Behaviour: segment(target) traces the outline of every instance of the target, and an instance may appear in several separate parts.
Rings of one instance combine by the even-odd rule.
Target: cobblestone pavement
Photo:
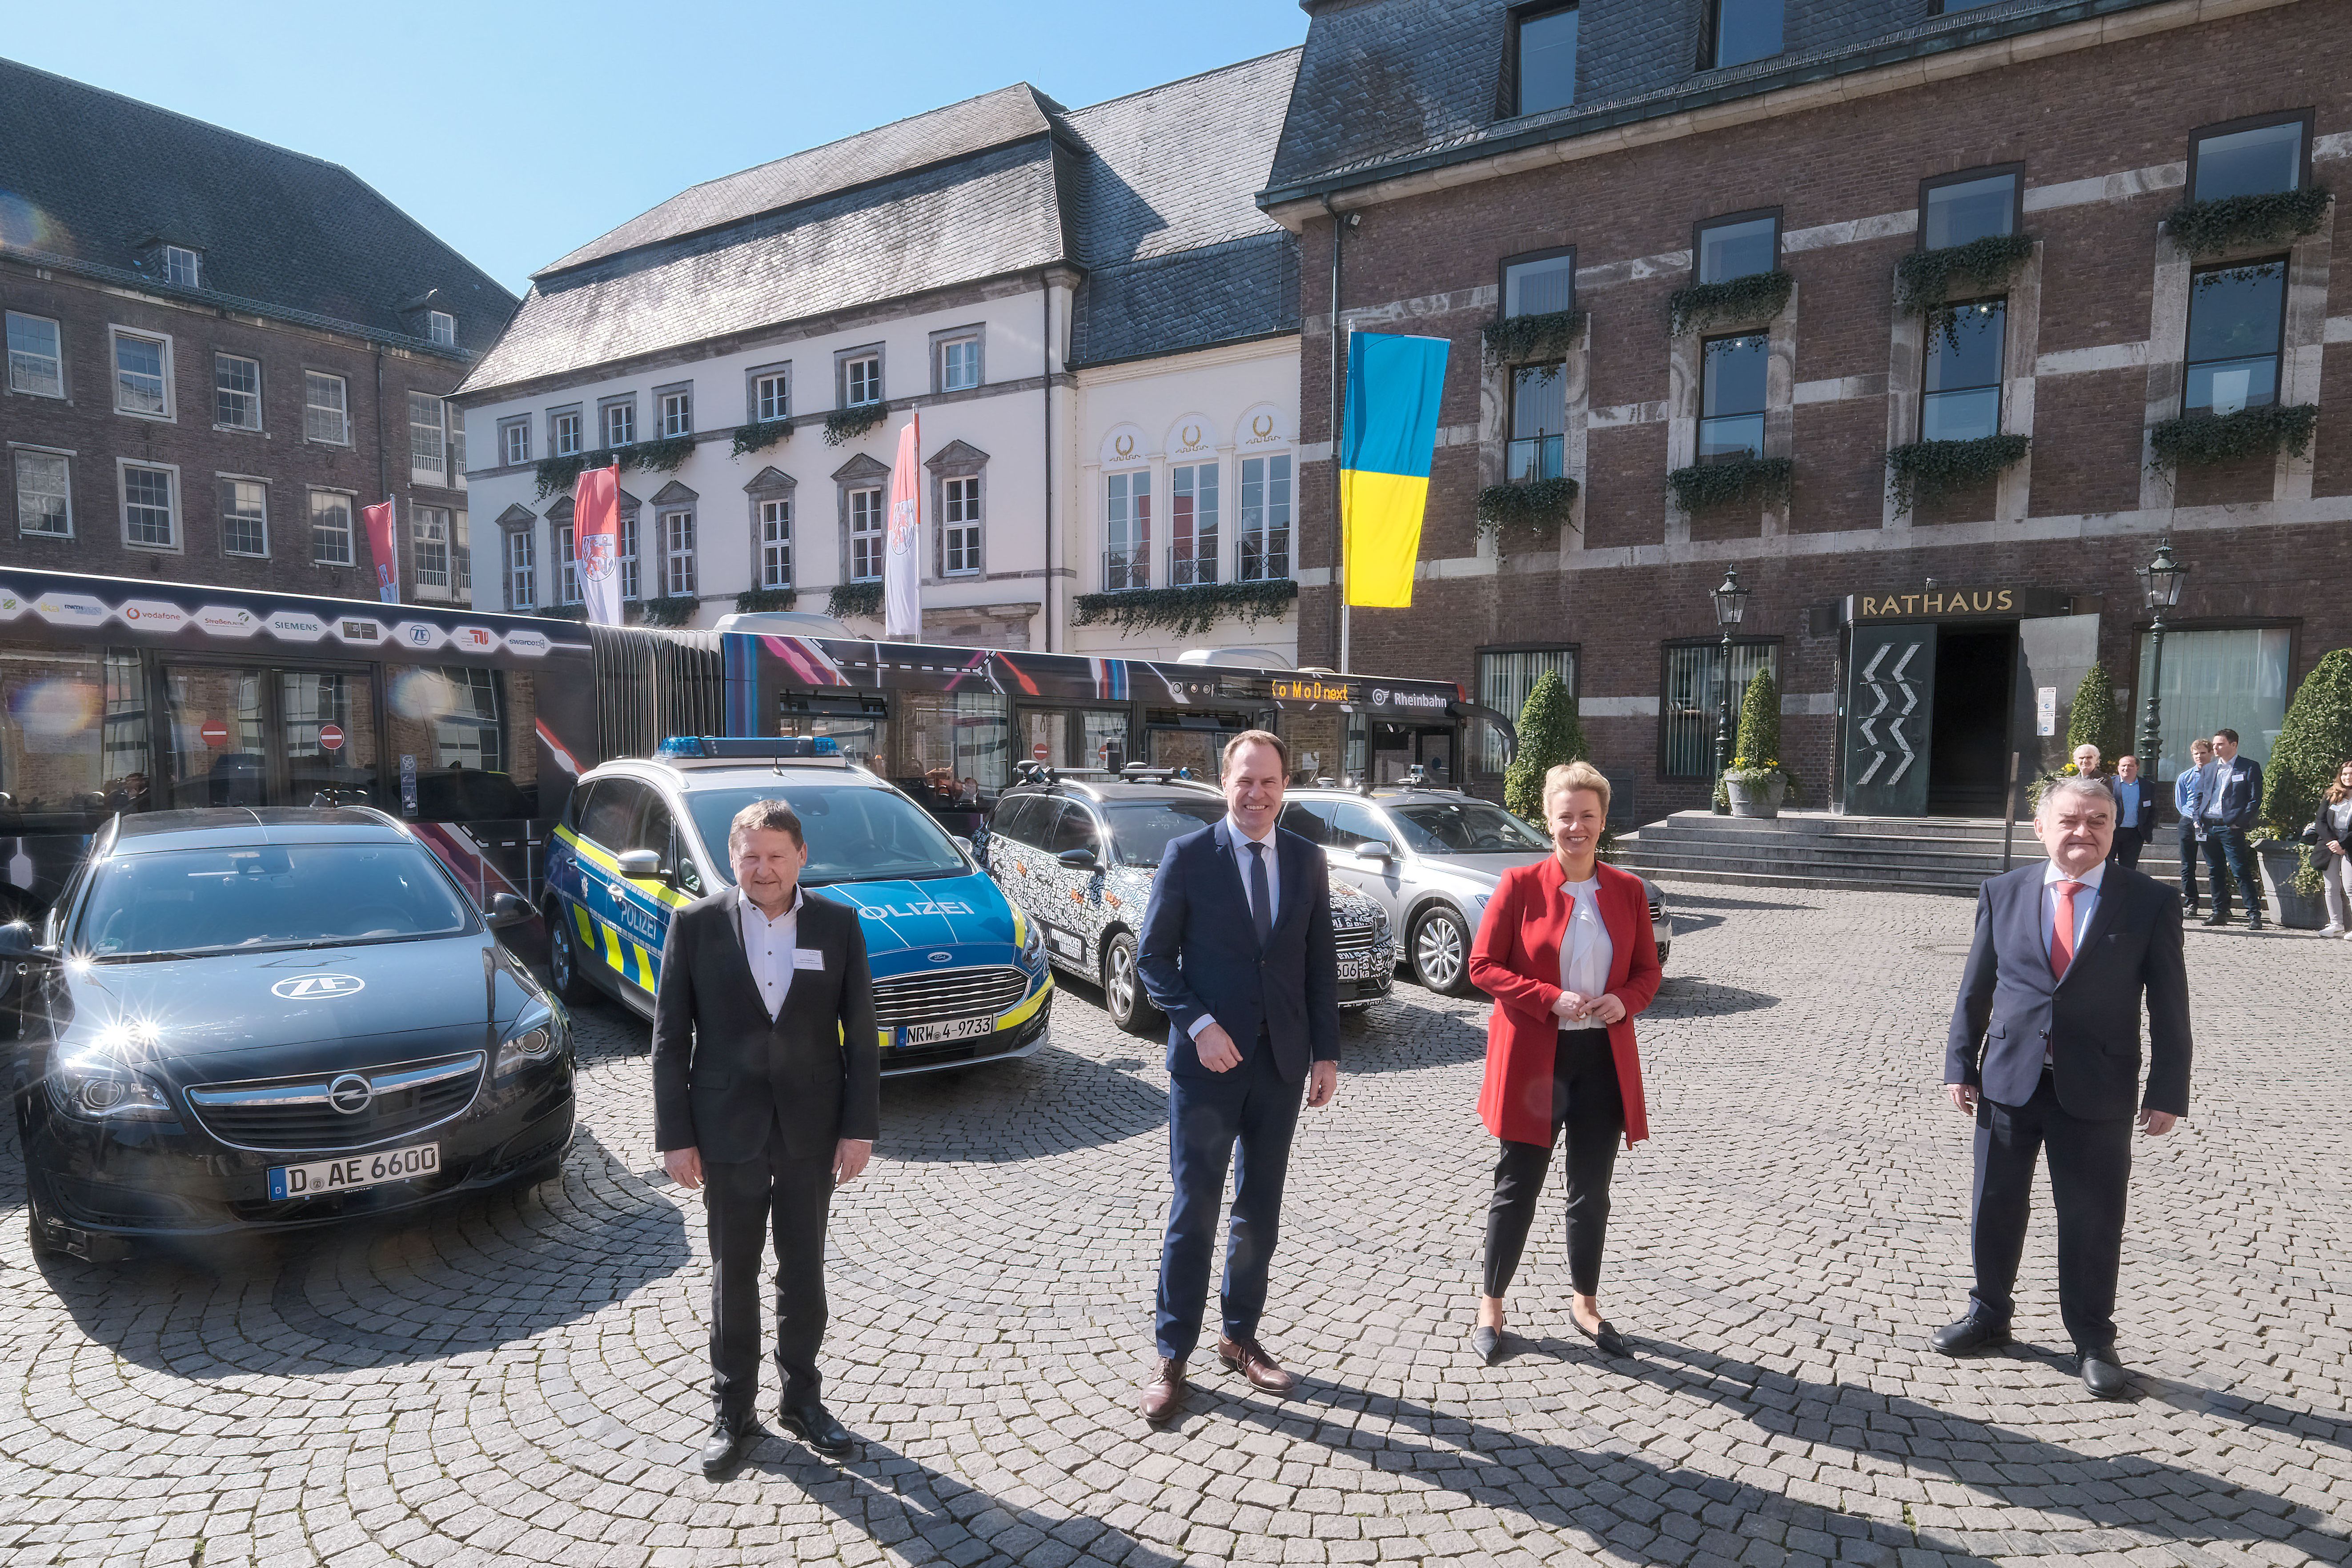
[[[1349,1031],[1339,1104],[1304,1119],[1265,1338],[1307,1381],[1282,1403],[1208,1365],[1180,1426],[1149,1434],[1132,1414],[1167,1190],[1159,1048],[1111,1030],[1095,996],[1065,989],[1050,1048],[1019,1066],[887,1086],[881,1154],[836,1207],[828,1397],[863,1447],[840,1467],[770,1436],[737,1477],[713,1485],[690,1468],[705,1417],[707,1269],[697,1203],[657,1177],[639,1025],[603,1005],[583,1014],[584,1131],[561,1183],[457,1208],[429,1223],[229,1250],[196,1266],[32,1264],[12,1124],[0,1149],[0,1562],[166,1564],[976,1563],[1833,1562],[2345,1563],[2352,1535],[2352,1190],[2346,1045],[2352,947],[2299,933],[2190,932],[2200,1050],[2193,1114],[2174,1137],[2140,1144],[2120,1318],[2137,1397],[2086,1403],[2056,1319],[2047,1203],[2029,1256],[2015,1348],[1956,1364],[1921,1343],[1964,1303],[1967,1125],[1937,1093],[1940,1038],[1970,914],[1956,899],[1678,889],[1683,938],[1646,1030],[1655,1141],[1621,1161],[1604,1299],[1638,1357],[1605,1363],[1570,1328],[1555,1206],[1513,1296],[1520,1348],[1488,1369],[1465,1346],[1492,1146],[1474,1119],[1483,1010],[1407,987]]]

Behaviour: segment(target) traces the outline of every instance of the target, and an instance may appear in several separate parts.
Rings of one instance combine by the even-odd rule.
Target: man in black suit
[[[829,900],[807,898],[797,882],[808,857],[799,818],[782,800],[747,805],[732,821],[728,847],[737,885],[676,910],[668,929],[657,983],[651,1061],[657,1143],[672,1180],[703,1189],[713,1274],[711,1352],[716,1423],[699,1455],[705,1475],[723,1474],[755,1441],[760,1336],[758,1278],[765,1233],[772,1226],[778,1268],[774,1281],[782,1425],[823,1453],[846,1454],[852,1439],[820,1403],[816,1358],[827,1320],[823,1268],[830,1199],[835,1186],[856,1179],[868,1161],[878,1125],[878,1038],[868,960],[856,911]]]
[[[1282,1191],[1304,1084],[1307,1105],[1323,1107],[1336,1095],[1339,1041],[1335,945],[1324,854],[1305,837],[1276,827],[1288,773],[1287,745],[1270,731],[1246,731],[1224,748],[1225,818],[1167,845],[1143,921],[1137,959],[1148,997],[1169,1016],[1171,1204],[1157,1292],[1155,1372],[1139,1403],[1152,1426],[1172,1419],[1185,1388],[1185,1362],[1198,1343],[1228,1162],[1239,1157],[1221,1303],[1220,1360],[1260,1390],[1286,1394],[1298,1379],[1273,1361],[1256,1337],[1277,1237]]]
[[[2126,1390],[2113,1318],[2135,1122],[2149,1136],[2164,1135],[2188,1109],[2191,1043],[2179,895],[2137,871],[2106,863],[2114,832],[2114,797],[2102,780],[2068,778],[2051,785],[2033,821],[2050,860],[1987,879],[1980,891],[1973,940],[1948,1037],[1945,1079],[1951,1103],[1977,1118],[1971,1234],[1976,1281],[1967,1315],[1936,1332],[1935,1347],[1951,1354],[2007,1343],[2037,1156],[2046,1149],[2058,1224],[2059,1305],[2088,1390],[2103,1398]],[[2152,1059],[2144,1098],[2138,1092],[2142,999],[2146,999]]]
[[[2106,782],[2116,805],[2116,820],[2111,860],[2116,865],[2137,870],[2142,850],[2155,835],[2156,800],[2152,782],[2140,778],[2138,758],[2127,752],[2117,759],[2116,775]]]
[[[2247,832],[2257,824],[2264,790],[2263,770],[2252,759],[2240,756],[2238,732],[2225,727],[2211,737],[2216,759],[2206,767],[2199,806],[2204,831],[2204,851],[2211,893],[2211,912],[2202,923],[2212,927],[2227,924],[2232,883],[2246,903],[2248,929],[2260,931],[2264,923],[2260,884],[2253,872]]]

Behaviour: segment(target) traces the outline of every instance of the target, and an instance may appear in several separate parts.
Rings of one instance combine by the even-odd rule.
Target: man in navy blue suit
[[[2080,1356],[2083,1383],[2097,1397],[2116,1397],[2127,1390],[2113,1321],[2135,1122],[2148,1136],[2163,1136],[2188,1110],[2191,1044],[2180,896],[2152,879],[2108,860],[2115,829],[2115,797],[2103,780],[2069,777],[2051,785],[2033,820],[2049,861],[1989,879],[1981,888],[1974,934],[1948,1038],[1945,1080],[1951,1103],[1977,1119],[1971,1235],[1976,1280],[1968,1313],[1933,1336],[1936,1348],[1955,1354],[2009,1342],[2015,1279],[2022,1251],[2037,1156],[2046,1152],[2057,1227],[2061,1318]],[[2150,1064],[2144,1096],[2139,1085],[2142,1001],[2147,1014]]]
[[[1272,732],[1250,730],[1228,742],[1223,760],[1226,817],[1167,845],[1139,940],[1139,968],[1149,999],[1169,1016],[1171,1170],[1174,1189],[1157,1290],[1157,1363],[1139,1404],[1153,1426],[1173,1418],[1185,1389],[1185,1363],[1198,1343],[1228,1162],[1234,1163],[1234,1190],[1221,1300],[1220,1361],[1261,1390],[1286,1394],[1298,1380],[1267,1355],[1257,1336],[1278,1229],[1283,1184],[1300,1103],[1321,1108],[1336,1095],[1339,1030],[1335,950],[1325,857],[1308,839],[1276,827],[1289,769],[1287,745]]]

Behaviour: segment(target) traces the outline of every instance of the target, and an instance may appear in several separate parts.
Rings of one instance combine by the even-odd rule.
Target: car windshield
[[[336,945],[465,933],[473,929],[473,917],[430,855],[412,843],[372,842],[220,847],[115,855],[96,866],[72,946],[99,960],[130,960],[325,944]]]
[[[934,819],[893,790],[863,786],[775,787],[697,790],[685,797],[703,842],[721,863],[720,879],[734,881],[727,838],[733,818],[743,807],[759,801],[782,798],[801,819],[810,858],[799,880],[807,885],[961,875],[968,866],[951,840]]]
[[[1520,819],[1496,805],[1474,800],[1455,802],[1412,804],[1388,807],[1409,847],[1419,854],[1441,856],[1456,854],[1546,851],[1549,843]]]
[[[1199,800],[1170,800],[1110,806],[1108,815],[1118,864],[1133,867],[1158,867],[1170,840],[1219,821],[1227,812],[1223,801],[1203,797]]]

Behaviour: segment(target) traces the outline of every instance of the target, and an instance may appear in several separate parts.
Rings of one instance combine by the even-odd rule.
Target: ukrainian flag
[[[1449,344],[1447,340],[1358,331],[1350,334],[1340,462],[1340,507],[1347,604],[1372,607],[1410,607]]]

